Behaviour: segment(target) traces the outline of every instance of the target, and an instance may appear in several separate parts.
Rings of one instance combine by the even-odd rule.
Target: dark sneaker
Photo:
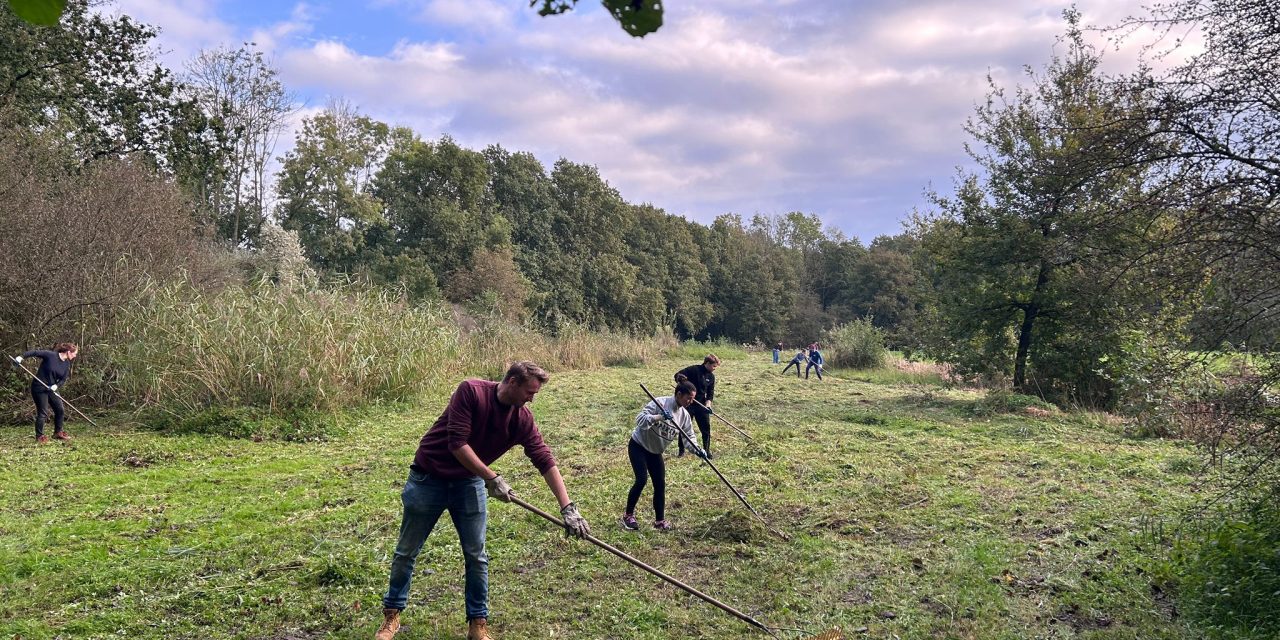
[[[653,525],[656,530],[663,531],[668,531],[672,529],[672,526],[668,519],[661,520],[655,521]]]
[[[621,524],[625,529],[634,531],[639,529],[638,521],[633,514],[624,514],[621,520]]]
[[[44,444],[49,442],[49,436],[42,434],[36,437],[36,442],[39,444]]]
[[[706,460],[710,460],[714,459],[714,456],[710,450],[709,449],[705,451],[706,455]]]
[[[57,431],[54,435],[55,438],[60,440],[67,441],[71,440],[71,437],[64,431]]]

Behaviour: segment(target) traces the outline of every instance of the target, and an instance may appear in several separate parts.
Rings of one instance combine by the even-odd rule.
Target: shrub
[[[1209,519],[1208,530],[1177,542],[1170,562],[1178,579],[1184,611],[1219,637],[1275,637],[1280,636],[1280,607],[1276,607],[1276,598],[1280,591],[1280,505],[1274,495],[1250,503],[1237,514]]]
[[[336,412],[312,409],[289,409],[275,413],[260,407],[215,407],[179,414],[156,412],[145,417],[144,423],[153,429],[173,434],[198,434],[257,440],[307,441],[325,440],[342,434],[346,427],[347,418]]]
[[[1054,406],[1037,397],[1015,393],[1007,389],[992,389],[982,398],[973,402],[969,409],[971,414],[977,416],[989,416],[1007,413],[1017,413],[1032,408],[1047,412],[1057,410]]]
[[[873,326],[871,318],[861,318],[835,327],[827,331],[824,338],[825,350],[825,358],[828,366],[859,369],[879,368],[885,364],[887,355],[883,330]]]

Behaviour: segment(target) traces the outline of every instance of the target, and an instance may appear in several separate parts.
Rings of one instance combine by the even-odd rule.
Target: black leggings
[[[55,433],[63,431],[65,414],[63,401],[59,396],[44,389],[32,389],[32,396],[36,406],[36,419],[35,428],[37,437],[44,435],[44,427],[51,406],[54,416]]]
[[[703,448],[706,451],[710,452],[710,439],[711,433],[710,414],[704,411],[689,411],[701,432]],[[678,442],[678,450],[682,455],[686,449],[685,444],[684,437],[680,436]]]
[[[792,361],[784,369],[783,374],[784,376],[793,365],[796,369],[796,377],[799,378],[800,376],[800,366],[798,362]]]
[[[662,454],[652,454],[633,439],[629,439],[628,454],[635,478],[634,483],[630,489],[625,513],[634,514],[639,498],[649,476],[652,476],[654,488],[653,505],[655,516],[655,521],[663,520],[665,511],[665,465]]]

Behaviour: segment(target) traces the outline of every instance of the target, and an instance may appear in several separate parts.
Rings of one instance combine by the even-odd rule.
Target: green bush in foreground
[[[145,422],[150,428],[168,433],[182,435],[191,434],[214,435],[242,439],[294,441],[324,441],[345,434],[346,425],[353,419],[341,412],[301,408],[288,409],[274,413],[264,408],[252,407],[215,407],[184,414],[159,414],[149,417]]]
[[[1201,534],[1176,543],[1170,567],[1179,582],[1183,605],[1188,614],[1219,637],[1280,637],[1280,544],[1280,504],[1273,498],[1252,504],[1237,516],[1218,518]]]
[[[884,331],[872,325],[871,318],[861,318],[832,328],[825,334],[824,341],[826,347],[824,355],[828,366],[857,369],[869,369],[884,366],[887,358]]]

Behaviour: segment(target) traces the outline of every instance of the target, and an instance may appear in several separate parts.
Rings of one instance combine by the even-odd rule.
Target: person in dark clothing
[[[793,365],[796,370],[796,377],[800,378],[800,365],[807,359],[807,351],[801,348],[795,355],[784,369],[783,374],[784,376]]]
[[[560,504],[560,512],[568,534],[584,536],[590,533],[589,525],[567,493],[552,452],[544,442],[527,405],[550,377],[539,365],[525,361],[512,364],[501,382],[466,380],[457,387],[442,414],[421,439],[402,494],[403,518],[391,565],[389,587],[383,601],[384,622],[374,637],[378,640],[391,640],[400,628],[400,612],[406,607],[416,558],[440,516],[447,510],[458,534],[464,556],[465,578],[464,600],[468,627],[467,640],[491,640],[488,624],[488,556],[484,547],[487,524],[486,496],[508,502],[515,495],[509,483],[488,465],[519,444]]]
[[[649,477],[653,480],[654,528],[660,531],[671,530],[671,524],[665,517],[665,466],[663,454],[673,440],[693,442],[692,422],[687,409],[693,402],[697,388],[682,375],[677,375],[678,382],[672,396],[658,398],[646,404],[635,419],[635,427],[628,444],[628,455],[635,479],[628,495],[626,506],[621,522],[624,529],[637,530],[639,526],[634,514],[640,497]],[[693,443],[694,455],[703,456],[704,452]]]
[[[29,388],[36,408],[35,434],[37,443],[46,443],[50,440],[44,433],[44,427],[51,409],[54,417],[54,437],[63,441],[71,439],[64,429],[65,412],[63,400],[57,392],[69,377],[71,370],[71,363],[78,355],[78,346],[70,342],[57,344],[54,350],[32,350],[12,358],[13,362],[20,365],[25,358],[40,357],[42,362]]]
[[[819,380],[822,380],[822,372],[825,362],[820,352],[816,343],[810,347],[808,358],[808,363],[805,370],[805,379],[808,379],[810,370],[815,369]]]
[[[696,390],[695,402],[689,406],[688,410],[698,425],[702,438],[703,448],[708,459],[712,458],[710,445],[711,433],[710,415],[713,413],[712,404],[714,397],[715,377],[713,371],[720,366],[720,359],[713,354],[708,354],[701,364],[689,366],[676,373],[674,379],[678,382],[682,375],[695,386]],[[685,451],[684,442],[680,441],[677,456],[683,456]]]

